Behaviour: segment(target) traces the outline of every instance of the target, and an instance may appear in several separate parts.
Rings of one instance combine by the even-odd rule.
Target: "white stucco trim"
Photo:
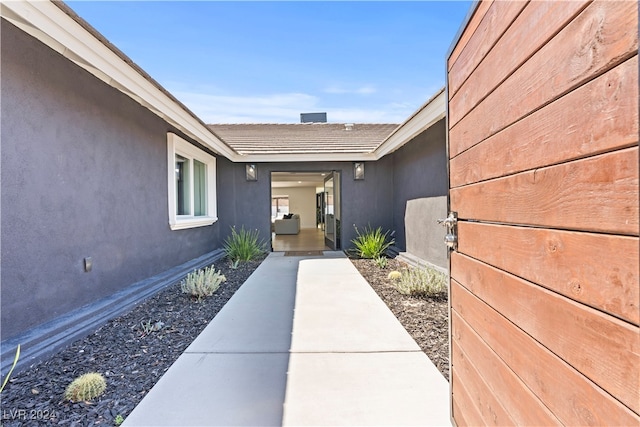
[[[219,139],[195,117],[130,65],[100,40],[95,37],[71,17],[50,1],[11,1],[0,3],[0,16],[34,37],[101,80],[130,97],[190,137],[208,147],[213,151],[235,161],[239,160],[239,155]]]
[[[207,226],[211,225],[217,221],[217,218],[203,217],[197,217],[199,218],[180,219],[175,223],[170,225],[171,230],[179,230]]]
[[[169,225],[172,230],[178,230],[206,226],[210,225],[217,221],[216,167],[216,159],[173,133],[167,133],[167,163],[168,205]],[[176,153],[190,158],[194,158],[205,164],[207,169],[207,183],[206,187],[207,195],[207,216],[181,216],[176,214],[176,184],[175,179]]]

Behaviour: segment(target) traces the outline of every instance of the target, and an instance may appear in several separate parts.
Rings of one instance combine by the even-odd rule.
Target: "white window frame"
[[[217,221],[216,184],[216,158],[200,149],[177,135],[173,133],[167,133],[168,173],[168,197],[169,223],[171,230],[177,230],[197,227],[208,226]],[[176,153],[189,159],[194,159],[206,164],[206,187],[207,197],[206,210],[207,214],[204,216],[182,215],[177,215],[176,198],[176,176],[175,172],[176,166]],[[193,178],[190,183],[193,190]],[[190,172],[193,173],[193,167]],[[193,196],[191,200],[193,204]]]

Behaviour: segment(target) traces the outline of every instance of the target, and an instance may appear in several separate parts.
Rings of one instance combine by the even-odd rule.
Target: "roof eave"
[[[373,154],[379,159],[388,154],[400,148],[421,133],[445,117],[446,111],[446,95],[443,87],[421,107],[391,133],[377,148]]]
[[[215,152],[237,162],[240,156],[214,134],[192,113],[170,96],[167,91],[144,76],[134,67],[62,9],[68,6],[55,4],[49,1],[42,2],[13,1],[0,3],[0,16],[40,41],[106,83],[128,96],[182,132]]]
[[[374,161],[379,159],[372,153],[297,153],[293,154],[255,154],[243,155],[233,161],[244,162],[267,163],[280,162],[344,162],[367,161]]]

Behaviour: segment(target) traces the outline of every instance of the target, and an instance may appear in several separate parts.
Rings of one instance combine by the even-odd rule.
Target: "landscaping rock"
[[[369,259],[350,259],[355,266],[393,313],[408,332],[447,380],[449,380],[449,347],[448,324],[448,295],[444,293],[430,297],[420,297],[404,295],[397,291],[388,276],[391,271],[398,271],[407,266],[394,259],[389,259],[385,268],[378,267],[374,261]]]
[[[166,371],[208,324],[257,267],[262,260],[242,264],[236,269],[231,269],[229,261],[221,260],[215,265],[227,278],[213,296],[198,301],[181,292],[179,283],[174,284],[151,298],[139,304],[128,313],[111,320],[90,335],[75,342],[49,359],[33,365],[27,369],[12,376],[1,395],[0,421],[3,427],[56,425],[71,426],[114,425],[115,418],[120,415],[125,419]],[[380,268],[371,260],[352,259],[353,263],[444,376],[449,379],[448,303],[446,294],[431,298],[406,296],[399,293],[387,277],[390,271],[403,267],[397,260],[390,260],[385,268]],[[63,400],[65,389],[70,382],[80,375],[92,371],[100,373],[106,378],[107,388],[102,396],[89,402],[69,402]],[[145,332],[144,324],[163,322],[162,328]]]
[[[214,294],[199,301],[181,292],[179,283],[174,284],[147,300],[139,304],[126,314],[111,320],[90,335],[77,341],[48,359],[33,365],[23,371],[13,375],[1,395],[0,421],[3,427],[59,425],[72,426],[104,425],[113,426],[116,415],[127,416],[166,371],[208,324],[258,266],[262,260],[240,264],[237,269],[231,269],[229,261],[221,260],[214,265],[228,278]],[[70,382],[80,375],[92,371],[103,374],[107,383],[107,388],[102,396],[89,402],[73,402],[63,401],[65,389]],[[162,322],[162,326],[146,332],[143,325],[150,321],[153,326]]]

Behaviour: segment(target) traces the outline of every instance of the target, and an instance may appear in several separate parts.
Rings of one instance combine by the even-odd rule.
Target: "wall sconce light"
[[[257,165],[253,164],[247,164],[246,167],[246,180],[249,181],[257,181]]]
[[[354,165],[354,180],[364,180],[364,163],[362,162],[355,162]]]

